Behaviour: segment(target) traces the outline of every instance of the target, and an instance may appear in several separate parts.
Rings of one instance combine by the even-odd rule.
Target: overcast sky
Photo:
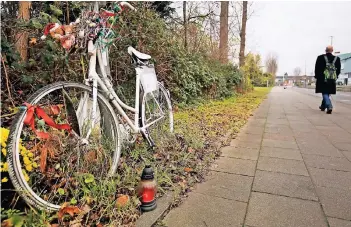
[[[254,2],[253,8],[255,12],[253,16],[249,19],[247,26],[247,51],[261,54],[264,59],[270,52],[277,53],[279,60],[278,76],[286,72],[292,76],[294,67],[300,67],[303,75],[305,70],[305,62],[306,60],[307,76],[314,70],[314,66],[317,55],[323,54],[326,45],[330,44],[330,36],[334,36],[333,41],[334,51],[339,51],[343,53],[351,52],[351,2],[321,2],[317,1],[311,2],[300,1],[296,2],[276,2]]]

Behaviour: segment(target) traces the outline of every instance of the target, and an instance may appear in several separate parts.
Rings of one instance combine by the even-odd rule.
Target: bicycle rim
[[[35,107],[34,122],[35,129],[25,124],[24,119],[28,117],[27,110],[23,109],[19,112],[10,131],[8,150],[9,175],[17,191],[28,203],[40,209],[52,211],[60,209],[61,205],[66,202],[79,201],[83,195],[81,189],[89,183],[95,183],[116,171],[121,149],[120,140],[120,134],[115,113],[109,103],[102,95],[98,94],[97,116],[93,124],[91,136],[86,140],[87,144],[81,143],[84,136],[92,122],[89,117],[92,108],[90,95],[91,88],[82,84],[61,82],[44,87],[30,97],[28,103]],[[61,130],[50,126],[37,115],[38,106],[57,124],[70,124],[70,130]],[[36,132],[46,133],[49,138],[41,138]]]

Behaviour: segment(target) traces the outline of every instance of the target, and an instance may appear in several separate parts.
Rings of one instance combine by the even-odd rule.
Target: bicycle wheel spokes
[[[114,162],[118,160],[120,150],[119,146],[117,124],[114,123],[115,119],[109,107],[99,99],[96,109],[95,119],[92,118],[93,106],[89,90],[78,87],[60,87],[62,88],[52,90],[48,93],[40,97],[33,103],[31,108],[35,111],[29,125],[24,123],[19,131],[18,144],[20,151],[19,164],[18,169],[22,169],[22,172],[30,192],[36,195],[30,195],[43,203],[59,206],[66,202],[75,203],[81,199],[84,194],[82,189],[87,187],[87,185],[95,183],[109,175]],[[90,129],[91,133],[88,139],[84,137]],[[27,111],[27,119],[29,112],[31,111]]]
[[[145,94],[143,100],[142,115],[143,121],[143,125],[146,125],[150,123],[156,122],[149,126],[148,130],[150,135],[156,146],[160,145],[163,139],[167,138],[172,131],[173,133],[173,115],[171,106],[171,102],[168,95],[167,91],[159,84],[159,89],[150,93]]]

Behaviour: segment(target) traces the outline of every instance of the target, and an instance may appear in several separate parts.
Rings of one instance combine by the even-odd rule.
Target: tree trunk
[[[19,32],[16,36],[16,48],[17,50],[20,54],[22,61],[27,61],[28,57],[28,32],[22,31],[24,32]],[[20,1],[19,4],[19,8],[18,19],[29,20],[30,18],[30,8],[31,2],[27,1]]]
[[[187,39],[188,41],[187,34],[188,36],[187,32],[188,34],[187,23],[188,23],[186,13],[186,3],[187,5],[186,1],[183,1],[183,18],[184,34],[184,47],[187,48]]]
[[[227,63],[228,61],[228,16],[229,2],[227,1],[221,1],[221,5],[220,22],[220,41],[219,45],[220,57],[220,61],[223,63]]]
[[[242,28],[240,32],[240,46],[239,61],[239,65],[240,67],[244,65],[245,57],[245,48],[246,36],[246,32],[247,14],[247,6],[248,2],[247,1],[243,1],[243,5],[242,22]]]
[[[70,23],[70,19],[69,16],[70,18],[69,11],[69,1],[66,1],[66,23],[69,24]]]

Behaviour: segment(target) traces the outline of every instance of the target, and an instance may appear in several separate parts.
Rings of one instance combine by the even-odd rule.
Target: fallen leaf
[[[185,167],[184,170],[185,172],[189,172],[188,173],[193,171],[193,169],[188,167]]]
[[[34,45],[37,43],[37,39],[33,37],[34,38],[30,38],[29,44]]]
[[[74,206],[66,206],[62,208],[61,208],[58,213],[58,218],[61,219],[63,218],[64,214],[68,214],[73,217],[75,214],[79,214],[81,211],[78,207]]]
[[[129,203],[129,196],[127,195],[122,195],[118,197],[116,202],[116,206],[119,208],[124,207]]]
[[[51,224],[51,227],[59,227],[59,224]]]
[[[59,115],[60,111],[60,109],[58,105],[54,105],[50,107],[51,109],[52,114],[55,115]]]
[[[191,153],[195,150],[193,148],[189,147],[188,150],[189,153]]]
[[[4,220],[1,224],[2,227],[19,227],[23,226],[24,222],[24,217],[20,216],[16,214],[14,214],[11,218]]]
[[[46,147],[42,146],[44,147],[41,147],[40,152],[41,150],[40,159],[40,169],[42,173],[44,173],[46,168],[47,156],[47,151],[48,151]]]
[[[97,155],[95,151],[90,151],[85,154],[84,155],[84,160],[89,163],[96,161],[97,157]]]

